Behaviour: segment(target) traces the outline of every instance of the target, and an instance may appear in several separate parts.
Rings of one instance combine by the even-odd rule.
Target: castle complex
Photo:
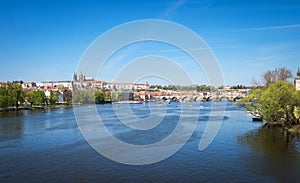
[[[145,90],[149,90],[149,86],[148,82],[144,83],[124,82],[117,82],[113,81],[109,82],[100,80],[95,80],[91,77],[88,77],[81,73],[80,74],[74,73],[73,78],[72,84],[73,88],[84,88],[88,87],[95,88],[103,90],[118,91],[122,91]]]

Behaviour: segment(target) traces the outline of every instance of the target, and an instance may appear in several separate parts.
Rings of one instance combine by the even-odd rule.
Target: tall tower
[[[294,82],[296,90],[300,90],[300,68],[298,68],[297,75]]]
[[[74,71],[73,80],[73,81],[77,81],[77,75]]]
[[[82,72],[79,74],[79,81],[82,82],[84,81],[84,76]]]

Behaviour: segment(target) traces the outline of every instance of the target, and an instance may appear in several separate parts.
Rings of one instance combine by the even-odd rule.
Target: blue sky
[[[129,21],[145,19],[160,19],[172,21],[183,25],[192,30],[202,37],[215,54],[221,66],[226,84],[230,85],[243,84],[249,86],[252,78],[260,79],[263,72],[269,69],[284,66],[292,70],[294,75],[300,63],[300,1],[229,1],[212,1],[206,0],[200,1],[196,0],[136,1],[131,0],[107,1],[54,0],[50,1],[44,0],[24,0],[20,1],[10,0],[1,0],[0,5],[0,48],[1,52],[0,57],[1,64],[0,81],[15,80],[32,81],[55,80],[71,80],[80,58],[93,40],[106,31],[116,26]],[[187,66],[186,70],[191,74],[194,79],[195,84],[207,83],[203,74]],[[111,81],[114,77],[113,72],[106,72],[99,79]],[[116,65],[112,62],[106,70],[115,70],[122,65]],[[188,60],[181,60],[182,65],[188,65]],[[172,56],[172,52],[166,52],[165,56]],[[152,48],[168,49],[166,46]],[[147,44],[144,48],[151,49]],[[155,84],[155,80],[151,83],[150,77],[150,84]],[[162,55],[164,51],[157,52]]]

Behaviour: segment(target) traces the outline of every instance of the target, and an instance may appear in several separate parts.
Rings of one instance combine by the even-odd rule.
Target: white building
[[[25,82],[23,83],[22,84],[22,88],[32,88],[37,87],[36,83],[34,82]]]
[[[57,91],[53,90],[45,90],[44,92],[46,97],[48,97],[49,98],[51,94],[51,92],[56,92],[58,97],[58,103],[64,103],[63,98],[63,92],[62,92],[58,90]]]
[[[105,89],[117,91],[126,90],[126,91],[131,90],[133,89],[134,83],[130,82],[117,82],[111,81],[113,82],[104,82],[103,85],[103,89]]]
[[[134,85],[134,89],[137,90],[149,90],[149,85],[147,81],[146,83],[142,84],[143,83],[138,84],[140,83],[135,83]]]
[[[42,87],[56,87],[60,88],[69,87],[67,88],[72,89],[72,82],[70,81],[47,81],[45,82],[38,82],[37,81],[36,86],[41,88]]]

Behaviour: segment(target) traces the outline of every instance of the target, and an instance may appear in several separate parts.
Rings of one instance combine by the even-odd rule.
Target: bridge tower
[[[294,82],[296,90],[300,90],[300,68],[298,68],[297,75]]]

